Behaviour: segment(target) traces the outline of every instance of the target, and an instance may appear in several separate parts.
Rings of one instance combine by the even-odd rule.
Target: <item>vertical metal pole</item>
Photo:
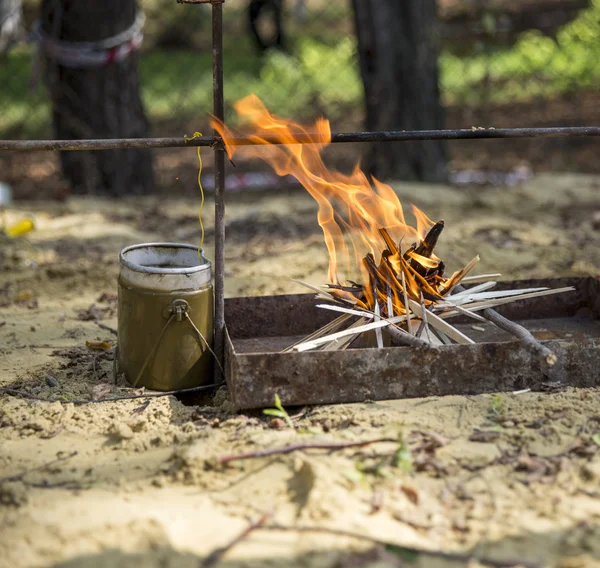
[[[216,355],[224,368],[224,332],[225,328],[224,307],[224,286],[225,206],[224,198],[225,180],[224,172],[225,162],[225,152],[222,145],[216,145],[214,149],[215,217],[215,256],[214,260],[215,276],[215,310],[214,349]],[[224,122],[223,67],[222,0],[212,0],[212,48],[213,70],[213,100],[214,116]],[[219,366],[215,364],[215,383],[224,379]]]

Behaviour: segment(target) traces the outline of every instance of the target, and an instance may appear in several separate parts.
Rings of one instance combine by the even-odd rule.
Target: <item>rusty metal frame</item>
[[[225,153],[222,141],[215,131],[214,136],[192,139],[181,137],[110,139],[60,140],[0,140],[0,151],[64,151],[107,150],[137,148],[211,147],[215,153],[214,181],[215,185],[215,256],[214,263],[215,285],[215,351],[220,360],[224,361],[225,321],[224,276],[225,214],[224,184]],[[600,126],[569,127],[488,129],[479,128],[414,131],[394,131],[338,133],[332,135],[332,143],[369,142],[395,142],[417,140],[498,139],[503,138],[600,136]],[[176,0],[180,4],[210,4],[212,8],[213,111],[215,117],[224,121],[223,39],[222,6],[224,0]],[[257,143],[243,136],[232,139],[232,144],[247,145]],[[298,143],[311,143],[311,137],[299,138]],[[221,381],[220,372],[216,366],[216,380]]]
[[[453,320],[479,342],[471,345],[446,345],[432,351],[408,347],[360,348],[337,351],[280,352],[282,347],[292,344],[300,336],[310,334],[333,318],[329,311],[316,309],[313,294],[226,299],[226,372],[228,388],[236,409],[271,407],[276,393],[284,405],[304,405],[359,402],[404,398],[451,395],[468,395],[525,389],[541,390],[555,386],[598,387],[600,376],[600,280],[590,277],[509,282],[498,283],[497,289],[575,286],[576,292],[531,299],[500,307],[498,311],[507,317],[526,323],[531,330],[537,327],[539,336],[552,338],[540,340],[558,355],[558,363],[551,369],[514,338],[491,324],[485,332],[474,332],[469,321]]]

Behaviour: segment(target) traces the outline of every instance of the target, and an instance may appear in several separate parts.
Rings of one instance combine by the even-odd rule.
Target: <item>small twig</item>
[[[50,489],[73,490],[80,490],[84,488],[84,486],[80,484],[75,482],[71,482],[67,481],[53,484],[47,482],[37,483],[22,481],[26,486],[35,488],[44,489]]]
[[[272,513],[265,513],[250,524],[244,530],[225,545],[214,550],[205,558],[201,564],[201,568],[209,568],[216,565],[228,551],[248,537],[250,533],[263,526],[270,517],[271,517]]]
[[[324,527],[296,526],[289,526],[277,524],[259,526],[259,530],[290,532],[303,532],[322,533],[358,539],[367,541],[391,551],[395,549],[414,556],[421,555],[431,557],[442,558],[446,560],[458,561],[462,563],[474,561],[495,568],[512,568],[517,566],[528,568],[538,568],[541,564],[514,559],[498,560],[483,556],[465,553],[451,553],[435,550],[430,550],[401,545],[381,540],[362,533]]]
[[[557,361],[557,357],[555,353],[547,347],[540,343],[527,329],[520,325],[509,320],[491,308],[487,308],[482,311],[483,317],[501,329],[515,336],[521,343],[537,353],[540,357],[549,367],[553,367]],[[461,284],[456,286],[456,290],[463,291],[467,291]]]
[[[422,319],[426,336],[431,344],[431,337],[429,328],[428,323],[427,314],[427,310],[424,303],[424,298],[422,290],[419,290],[420,294],[420,303],[421,311],[420,315]],[[409,302],[410,305],[410,299]]]
[[[275,455],[281,455],[309,449],[326,449],[332,452],[342,450],[348,448],[361,447],[376,443],[394,443],[399,444],[398,439],[392,438],[379,438],[371,440],[354,442],[321,442],[294,444],[277,448],[273,448],[235,455],[225,455],[217,459],[218,463],[228,463],[234,461],[253,459]]]
[[[94,323],[100,328],[104,330],[108,331],[116,336],[118,335],[118,331],[115,329],[100,322],[94,319]]]
[[[436,349],[437,347],[428,341],[412,335],[395,326],[390,325],[388,328],[388,332],[397,344],[414,347],[430,349]]]
[[[461,426],[464,409],[466,405],[466,401],[464,404],[460,405],[458,414],[457,418],[457,422],[456,424],[459,429]]]
[[[140,414],[150,405],[151,401],[152,400],[146,400],[146,401],[132,411],[129,417],[130,420],[134,417]]]
[[[25,476],[29,474],[46,468],[47,467],[66,460],[70,459],[79,453],[75,451],[65,456],[62,456],[36,467],[26,470],[19,474],[16,474],[12,476],[8,476],[0,478],[0,483],[11,481],[22,481]]]
[[[79,399],[65,401],[49,399],[37,396],[18,390],[4,387],[0,387],[0,393],[5,393],[14,396],[45,402],[60,402],[64,404],[70,403],[76,405],[81,405],[97,403],[110,402],[148,398],[156,398],[168,396],[213,390],[223,386],[225,382],[214,384],[206,385],[177,390],[154,393],[134,395],[129,395],[107,398],[103,398],[96,400],[77,400]]]

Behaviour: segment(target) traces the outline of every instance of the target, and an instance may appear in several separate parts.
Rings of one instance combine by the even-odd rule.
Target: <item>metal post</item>
[[[214,352],[224,368],[224,333],[225,329],[224,306],[224,259],[225,237],[225,204],[224,200],[225,180],[225,151],[222,144],[216,144],[214,149],[215,217],[215,255],[214,259],[215,275],[215,309]],[[212,47],[213,69],[213,106],[214,116],[220,121],[224,122],[223,66],[222,0],[212,0]],[[215,364],[215,382],[219,382],[223,379],[220,366]]]

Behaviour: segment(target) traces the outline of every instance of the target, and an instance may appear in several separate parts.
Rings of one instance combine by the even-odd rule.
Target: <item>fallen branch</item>
[[[260,530],[289,532],[322,533],[364,540],[383,547],[389,552],[414,557],[420,555],[454,561],[463,563],[468,562],[475,561],[481,564],[495,568],[511,568],[516,567],[537,568],[541,565],[538,563],[527,562],[520,559],[510,559],[500,560],[474,554],[462,553],[452,553],[435,550],[430,550],[401,545],[381,540],[362,533],[324,527],[296,526],[290,526],[278,524],[272,524],[256,527]]]
[[[273,448],[235,455],[228,455],[222,456],[217,459],[217,463],[228,463],[234,461],[238,461],[278,455],[282,455],[309,449],[325,449],[331,452],[342,450],[347,448],[362,447],[376,443],[399,443],[398,439],[394,438],[379,438],[371,440],[354,442],[321,442],[294,444],[277,448]]]
[[[64,404],[84,405],[98,403],[147,398],[156,398],[168,396],[213,390],[223,386],[225,382],[220,383],[164,392],[133,395],[127,395],[108,398],[102,398],[95,400],[85,400],[79,399],[64,401],[40,397],[15,389],[0,387],[0,393],[4,393],[13,396],[44,402],[60,402]]]
[[[254,521],[239,534],[228,543],[225,545],[216,549],[205,558],[201,564],[201,568],[209,568],[216,565],[228,551],[245,539],[247,538],[250,533],[259,528],[271,517],[271,513],[265,513],[255,521]]]
[[[491,308],[483,310],[482,315],[489,321],[493,323],[498,327],[518,338],[523,344],[528,346],[542,358],[549,367],[555,366],[557,359],[557,355],[551,350],[539,342],[526,328],[509,320]]]
[[[118,331],[115,329],[96,320],[94,320],[94,323],[100,328],[104,330],[108,331],[116,336],[118,335]]]
[[[540,343],[527,329],[520,325],[509,320],[491,308],[487,308],[482,311],[483,317],[501,329],[513,335],[523,344],[539,355],[542,360],[550,367],[554,366],[557,361],[557,357],[555,353],[547,347]],[[466,289],[459,284],[456,289],[463,293]]]
[[[0,483],[6,482],[17,481],[22,481],[25,476],[31,473],[44,469],[49,466],[53,465],[57,463],[65,461],[73,457],[78,454],[78,451],[74,451],[67,455],[59,457],[43,464],[14,475],[0,478]]]

